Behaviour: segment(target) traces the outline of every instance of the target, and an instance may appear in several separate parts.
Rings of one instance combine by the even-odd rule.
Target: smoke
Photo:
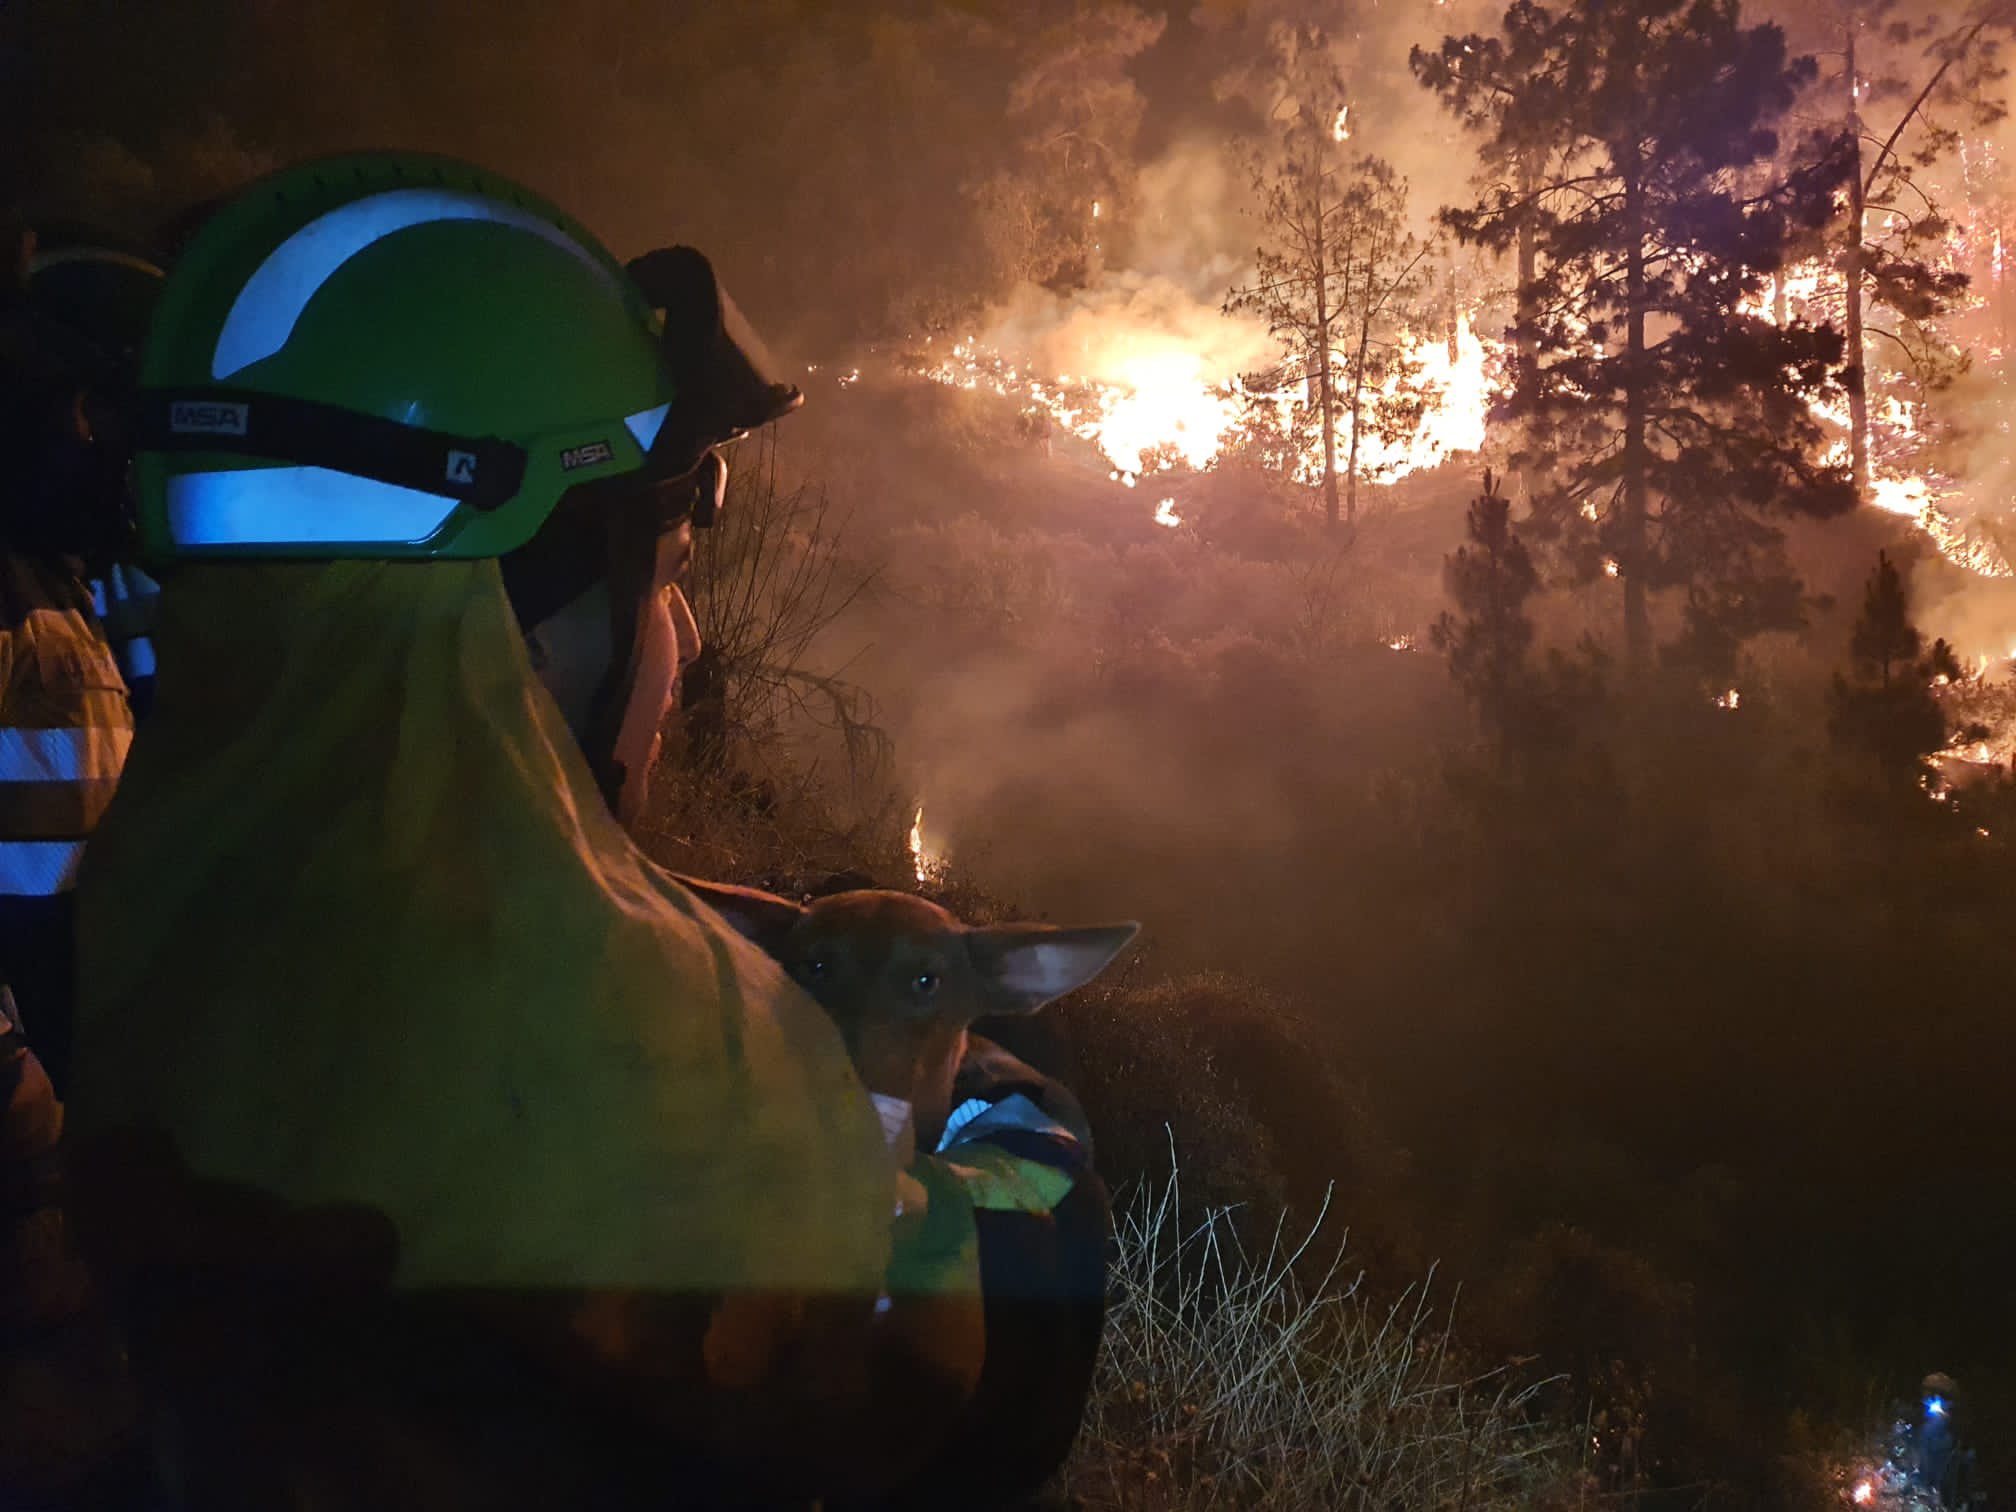
[[[1217,303],[1200,297],[1182,284],[1162,274],[1122,272],[1110,274],[1093,288],[1063,294],[1024,285],[987,319],[982,339],[985,344],[1033,364],[1041,372],[1134,385],[1142,373],[1181,365],[1206,382],[1221,382],[1271,363],[1278,356],[1263,324],[1247,317],[1226,318]]]
[[[1188,137],[1178,141],[1139,171],[1127,264],[1141,273],[1168,279],[1203,297],[1232,286],[1249,267],[1257,231],[1249,213],[1253,202],[1249,171],[1221,138]]]

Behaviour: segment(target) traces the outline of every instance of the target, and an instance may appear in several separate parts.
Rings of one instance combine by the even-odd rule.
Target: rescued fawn
[[[921,1149],[935,1150],[947,1124],[953,1082],[972,1022],[986,1015],[1026,1014],[1090,982],[1139,932],[1135,922],[1067,929],[1046,924],[966,925],[946,910],[912,894],[869,890],[833,894],[804,905],[760,890],[681,879],[684,884],[782,965],[836,1023],[859,1076],[884,1113],[886,1130],[907,1111]]]

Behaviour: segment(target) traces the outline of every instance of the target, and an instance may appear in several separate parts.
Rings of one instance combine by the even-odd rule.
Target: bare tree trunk
[[[1453,260],[1448,264],[1446,281],[1447,297],[1446,349],[1449,364],[1453,369],[1460,360],[1459,332],[1461,313],[1459,299],[1456,268]]]
[[[1324,456],[1322,490],[1327,526],[1334,531],[1339,525],[1334,391],[1330,357],[1327,254],[1324,241],[1320,178],[1316,187],[1315,252],[1315,280],[1317,368],[1321,433]]]
[[[1646,546],[1649,457],[1648,444],[1648,400],[1645,369],[1646,339],[1645,207],[1641,165],[1635,141],[1623,167],[1625,216],[1628,247],[1626,275],[1627,335],[1624,374],[1626,405],[1618,547],[1618,563],[1624,594],[1626,660],[1632,670],[1641,671],[1649,659],[1650,631],[1646,584]]]
[[[1789,306],[1786,271],[1782,267],[1773,274],[1773,293],[1772,316],[1774,325],[1782,329],[1789,324]]]
[[[1998,225],[1994,238],[1991,271],[1995,292],[1997,319],[1998,344],[2006,351],[2010,343],[2011,284],[2007,274],[2007,220],[1998,216]]]
[[[1849,185],[1848,234],[1843,265],[1845,288],[1846,384],[1850,408],[1852,481],[1858,503],[1868,499],[1870,481],[1868,403],[1864,317],[1866,191],[1862,174],[1861,123],[1857,95],[1859,88],[1856,47],[1856,25],[1852,15],[1847,26],[1845,75],[1848,92],[1848,128],[1852,151],[1852,171]]]
[[[1518,227],[1515,332],[1517,363],[1515,378],[1515,404],[1521,416],[1530,416],[1538,398],[1539,361],[1538,308],[1534,287],[1537,274],[1537,244],[1531,221],[1532,200],[1537,191],[1538,166],[1531,151],[1522,153],[1519,166],[1521,203],[1528,208]],[[1518,493],[1523,496],[1531,495],[1530,471],[1523,461],[1517,468]]]
[[[1365,302],[1365,312],[1361,325],[1351,375],[1351,392],[1350,413],[1351,429],[1347,468],[1347,498],[1346,521],[1356,524],[1360,443],[1363,414],[1363,392],[1371,322],[1371,301],[1368,287]]]

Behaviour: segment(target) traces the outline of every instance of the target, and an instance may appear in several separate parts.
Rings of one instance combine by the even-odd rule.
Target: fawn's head
[[[838,1026],[857,1072],[869,1091],[912,1103],[920,1148],[934,1148],[949,1114],[952,1083],[970,1024],[982,1016],[1028,1013],[1094,979],[1131,940],[1140,926],[1131,922],[1076,929],[1033,923],[970,927],[942,908],[912,895],[882,890],[837,893],[804,905],[760,890],[682,879],[685,885],[783,966]]]

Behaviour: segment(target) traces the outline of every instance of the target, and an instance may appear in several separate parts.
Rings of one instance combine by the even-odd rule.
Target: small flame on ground
[[[1172,496],[1159,501],[1154,514],[1154,520],[1159,525],[1173,528],[1182,525],[1182,517],[1174,510],[1175,500]]]
[[[1852,1501],[1859,1506],[1869,1505],[1873,1501],[1875,1494],[1875,1487],[1871,1481],[1864,1479],[1856,1483],[1851,1494]]]
[[[934,847],[927,839],[924,828],[925,807],[920,803],[915,812],[908,836],[908,848],[917,884],[924,885],[943,877],[948,858],[947,852],[942,844]]]
[[[1341,142],[1349,139],[1351,134],[1348,127],[1349,104],[1340,107],[1332,127],[1333,141]]]
[[[1410,634],[1400,634],[1387,638],[1384,642],[1387,648],[1396,652],[1407,652],[1415,649],[1415,638]]]
[[[1740,708],[1740,691],[1732,687],[1725,692],[1716,696],[1713,701],[1716,707],[1727,710],[1735,710]]]
[[[1613,557],[1605,557],[1603,563],[1603,570],[1606,576],[1615,578],[1620,575],[1621,567],[1618,561]]]

